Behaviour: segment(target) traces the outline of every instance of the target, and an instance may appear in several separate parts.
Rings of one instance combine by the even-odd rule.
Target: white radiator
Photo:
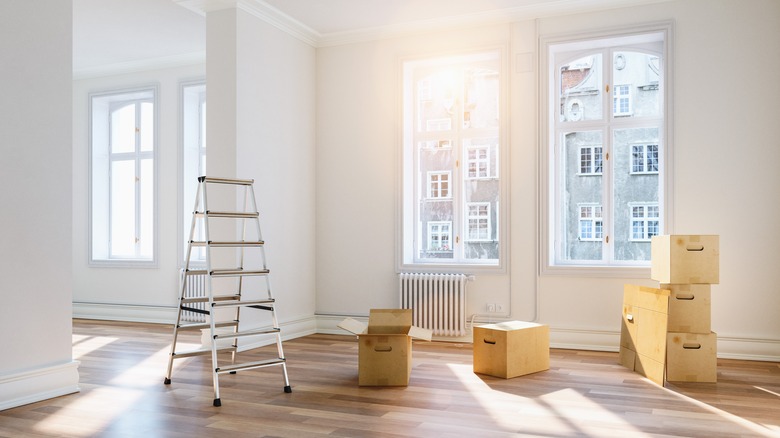
[[[197,275],[187,275],[184,293],[185,298],[206,297],[206,285],[207,277],[204,273]],[[184,310],[181,317],[183,322],[206,322],[206,315],[200,313]],[[186,306],[206,311],[207,303],[203,302],[197,302],[195,303],[188,303]],[[184,270],[180,269],[180,275],[179,292],[181,292],[182,285],[185,280]]]
[[[408,308],[413,309],[413,325],[432,330],[434,335],[443,336],[466,336],[466,287],[467,275],[460,274],[401,273],[399,277],[399,285],[401,308]]]

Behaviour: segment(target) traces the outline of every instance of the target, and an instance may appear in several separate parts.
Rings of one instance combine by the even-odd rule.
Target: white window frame
[[[487,179],[492,177],[491,164],[491,146],[489,145],[477,144],[464,147],[465,179]],[[474,151],[477,155],[475,158],[471,158],[469,154]],[[484,158],[478,155],[484,150],[485,155]],[[474,171],[472,175],[472,165],[474,165]],[[484,164],[484,168],[480,166]],[[482,172],[484,169],[484,175]]]
[[[422,257],[418,254],[430,243],[422,239],[427,227],[416,222],[419,206],[417,198],[426,192],[418,193],[420,185],[418,179],[423,177],[407,170],[415,169],[417,157],[415,139],[410,130],[403,129],[399,168],[401,172],[397,207],[398,223],[397,272],[424,270],[428,272],[461,272],[465,269],[485,274],[506,274],[509,233],[507,226],[509,222],[508,209],[498,210],[498,204],[507,203],[508,181],[497,176],[505,171],[508,161],[497,158],[508,156],[508,135],[506,131],[509,122],[508,118],[501,118],[496,134],[475,135],[470,138],[482,142],[489,138],[497,138],[497,144],[491,144],[491,178],[498,181],[500,195],[494,206],[496,215],[490,219],[497,224],[492,230],[498,243],[498,259],[485,260],[476,258],[466,258],[458,254],[458,248],[466,241],[461,234],[465,229],[465,212],[457,216],[451,228],[453,234],[451,243],[456,255],[451,259]],[[422,65],[428,66],[464,59],[485,59],[498,57],[499,90],[508,90],[507,80],[509,76],[508,47],[500,46],[491,48],[482,47],[476,50],[464,50],[462,55],[443,56],[433,55],[401,59],[404,80],[399,82],[400,92],[404,97],[400,113],[404,121],[398,125],[405,128],[415,125],[408,105],[412,105],[414,87],[407,87],[412,71]],[[459,194],[465,185],[463,155],[466,147],[461,140],[452,137],[443,144],[439,143],[438,148],[458,150],[460,164],[452,171],[451,186],[453,207],[458,211],[463,211],[464,203]],[[429,119],[424,129],[431,131],[431,140],[435,139],[436,132],[432,130],[437,124],[450,130],[439,131],[440,140],[458,129],[476,129],[463,121],[451,117],[437,120]],[[508,93],[501,91],[498,97],[498,114],[508,114]],[[433,143],[426,142],[423,147],[430,150]]]
[[[655,229],[657,230],[659,226],[660,218],[658,214],[658,203],[652,202],[650,203],[629,203],[629,210],[628,212],[630,221],[629,232],[630,233],[629,240],[636,242],[650,242],[652,236],[657,235],[657,233],[650,234],[650,225],[652,221],[656,223]],[[642,236],[638,238],[634,232],[636,223],[642,223]],[[635,209],[641,209],[643,215],[639,216],[634,216]],[[651,208],[655,209],[656,215],[652,217],[649,213]]]
[[[579,152],[579,170],[578,175],[584,176],[601,175],[603,174],[603,157],[604,157],[602,145],[585,145],[580,147]],[[585,172],[582,171],[583,157],[583,153],[586,149],[589,151],[591,159],[589,169]],[[596,164],[596,149],[599,149],[598,153],[600,158],[598,167]]]
[[[632,88],[630,84],[615,84],[612,92],[613,98],[613,117],[630,116],[633,114]],[[622,107],[621,103],[625,101],[627,109],[623,111],[618,110]],[[618,92],[618,90],[625,90],[625,92]]]
[[[452,200],[452,171],[429,171],[427,174],[427,200]],[[442,196],[442,187],[443,183],[446,183],[446,196]],[[433,179],[438,176],[437,180]]]
[[[154,84],[137,88],[117,89],[89,93],[89,140],[90,144],[89,171],[89,265],[99,267],[158,267],[158,193],[159,107],[158,103],[159,85]],[[112,256],[111,243],[112,202],[111,195],[111,163],[120,159],[131,159],[135,161],[137,176],[141,160],[152,160],[153,183],[151,190],[151,199],[146,206],[152,209],[151,231],[152,247],[150,257],[138,257],[138,241],[135,257],[122,257]],[[151,102],[153,109],[153,118],[152,151],[140,151],[137,143],[133,152],[112,153],[110,142],[110,115],[112,109],[127,102]],[[140,188],[132,201],[135,205],[136,216],[140,211]],[[138,231],[140,218],[137,217],[133,220]]]
[[[601,204],[581,204],[577,206],[579,211],[578,222],[578,236],[581,241],[603,241],[603,210]],[[588,236],[583,236],[582,227],[583,222],[589,223],[592,235]],[[585,209],[591,213],[583,217]]]
[[[635,174],[657,174],[660,163],[659,150],[659,145],[656,143],[649,143],[645,144],[631,144],[631,154],[632,154],[630,162],[631,168],[630,173]],[[650,146],[655,146],[656,169],[654,170],[649,169],[649,155],[648,150]],[[636,155],[633,150],[637,147],[641,147],[641,169],[636,170]]]
[[[197,189],[197,177],[205,174],[206,158],[207,154],[205,124],[206,96],[206,83],[205,78],[179,82],[179,203],[180,207],[178,212],[179,234],[179,262],[184,266],[190,231],[195,196]],[[200,267],[205,265],[205,248],[199,247],[193,249],[190,261],[190,266]],[[202,235],[202,221],[196,221],[196,231]]]
[[[663,83],[662,108],[664,122],[659,133],[663,146],[659,156],[660,179],[659,204],[663,206],[662,219],[664,234],[674,234],[673,211],[673,177],[674,173],[673,152],[673,96],[674,92],[673,75],[674,66],[673,41],[673,22],[666,21],[603,30],[545,36],[540,39],[539,53],[541,70],[539,76],[539,88],[542,94],[540,109],[540,140],[539,166],[541,174],[542,204],[544,208],[540,209],[539,230],[541,241],[539,247],[539,270],[542,275],[584,277],[645,278],[649,275],[649,267],[625,265],[561,264],[556,261],[557,230],[556,215],[557,202],[554,188],[561,182],[553,167],[556,162],[556,148],[550,146],[556,137],[552,122],[559,117],[559,107],[552,89],[555,66],[551,49],[556,46],[569,44],[573,47],[591,47],[600,40],[618,38],[628,42],[635,42],[641,45],[648,35],[660,35],[663,61],[662,70]],[[612,213],[605,210],[604,215],[608,217]]]
[[[464,235],[467,241],[474,242],[486,242],[491,241],[492,229],[491,204],[488,202],[468,202],[466,206],[465,222],[466,228]],[[472,215],[472,207],[476,207],[478,209],[481,207],[485,207],[485,215],[480,215],[478,210],[476,215]],[[481,232],[483,229],[481,225],[484,221],[484,231],[486,236],[480,236]],[[478,236],[476,237],[472,237],[472,230],[476,229]]]

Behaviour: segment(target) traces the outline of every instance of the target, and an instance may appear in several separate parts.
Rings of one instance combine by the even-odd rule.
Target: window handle
[[[457,245],[459,242],[459,236],[456,236],[455,241]]]
[[[608,234],[605,238],[607,245],[609,242],[609,237]]]
[[[610,89],[609,83],[608,85],[607,83],[605,87],[606,93],[609,93]]]

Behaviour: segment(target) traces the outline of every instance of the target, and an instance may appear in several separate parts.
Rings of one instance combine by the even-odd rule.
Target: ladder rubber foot
[[[171,379],[169,378],[165,378],[164,380],[164,384],[168,385],[169,384],[171,383]]]
[[[228,373],[230,374],[237,374],[237,371],[232,371],[230,372]]]
[[[290,387],[289,385],[284,387],[284,392],[286,393],[290,393],[292,392],[291,385]]]
[[[219,398],[215,398],[213,402],[213,406],[218,407],[222,406],[221,405],[221,400]]]

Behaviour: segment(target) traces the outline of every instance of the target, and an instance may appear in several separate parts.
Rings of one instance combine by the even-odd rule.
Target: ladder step
[[[211,275],[214,277],[244,276],[253,276],[266,275],[270,272],[268,269],[256,270],[232,269],[215,269],[211,271]]]
[[[278,358],[280,359],[275,359],[237,364],[216,368],[215,372],[220,374],[225,373],[238,371],[258,368],[275,365],[280,365],[285,363],[285,358]]]
[[[232,178],[214,177],[202,176],[198,178],[199,182],[211,183],[222,184],[245,185],[252,185],[254,181],[253,179],[236,179]]]
[[[202,349],[199,349],[181,352],[175,352],[170,356],[174,359],[189,357],[212,354],[210,353],[212,352],[211,348],[206,348]],[[220,352],[227,351],[237,351],[237,347],[232,346],[222,347],[216,349]]]
[[[183,324],[178,327],[179,330],[189,329],[194,330],[210,329],[210,323],[206,323],[201,323]],[[239,323],[236,321],[227,321],[225,322],[215,322],[215,328],[230,327],[236,327]]]
[[[248,306],[252,306],[273,304],[275,301],[275,299],[263,299],[261,300],[241,300],[217,302],[213,303],[213,307],[227,307]]]
[[[182,299],[180,303],[197,303],[210,302],[209,297],[205,296],[200,296],[196,297],[187,297]],[[225,295],[221,296],[213,296],[213,302],[231,301],[235,301],[240,300],[241,296],[239,295]]]
[[[241,337],[263,335],[276,334],[281,332],[280,328],[273,328],[271,329],[262,329],[250,330],[239,332],[218,334],[214,335],[214,339],[227,339]]]
[[[202,241],[191,241],[192,247],[204,247],[208,246],[215,247],[258,247],[264,245],[264,241]]]
[[[256,212],[248,212],[226,211],[206,211],[205,213],[201,211],[197,211],[193,213],[196,217],[201,218],[207,215],[212,218],[228,218],[251,219],[258,218],[260,213]]]

